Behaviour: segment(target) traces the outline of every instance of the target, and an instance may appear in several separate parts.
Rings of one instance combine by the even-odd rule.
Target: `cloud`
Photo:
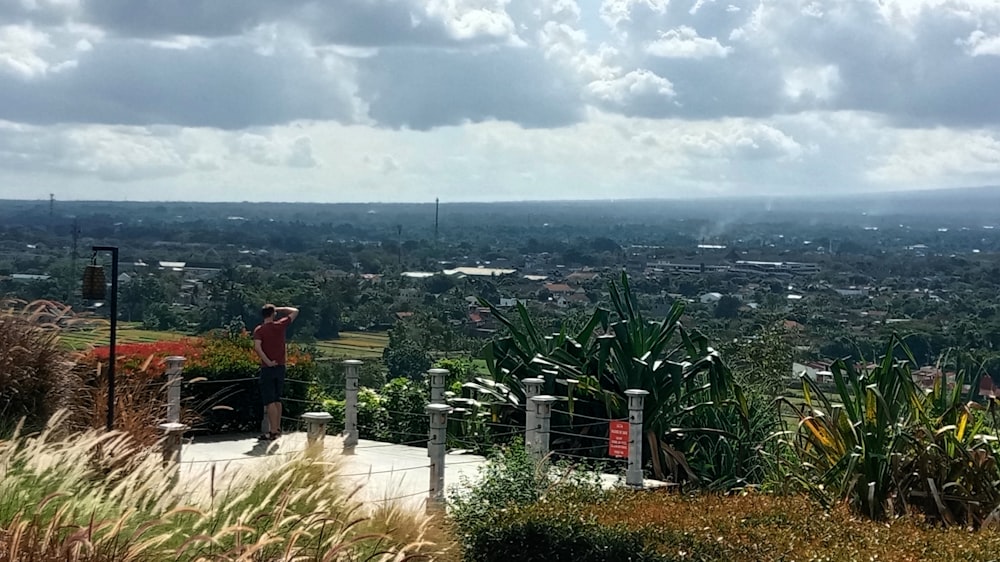
[[[0,162],[4,168],[26,172],[36,172],[61,175],[64,181],[99,180],[113,182],[143,181],[153,178],[174,177],[196,171],[216,169],[222,167],[222,155],[211,151],[196,132],[173,128],[159,129],[154,132],[143,128],[90,126],[84,127],[39,127],[0,122]]]
[[[370,115],[376,122],[392,127],[406,127],[418,129],[495,119],[513,121],[529,127],[556,127],[575,122],[583,116],[580,92],[574,88],[573,77],[563,69],[550,63],[537,51],[516,47],[490,47],[459,52],[403,48],[382,50],[376,55],[359,62],[359,91],[364,99],[370,100]]]
[[[680,27],[663,33],[660,38],[646,46],[646,53],[657,57],[690,59],[725,58],[733,49],[723,46],[716,37],[708,38],[700,37],[697,31],[687,26]]]
[[[344,78],[353,74],[353,63],[333,54],[319,54],[306,45],[290,41],[264,45],[248,39],[227,40],[182,49],[135,40],[109,39],[75,54],[71,61],[59,61],[61,66],[26,51],[6,66],[22,69],[21,76],[9,81],[0,90],[0,119],[38,124],[68,123],[72,122],[132,125],[163,124],[230,129],[283,123],[298,119],[357,120],[363,104],[354,97],[353,84]]]
[[[418,199],[440,194],[452,198],[579,197],[825,191],[1000,182],[996,156],[1000,127],[1000,2],[980,0],[604,0],[600,3],[571,0],[6,0],[0,4],[0,186],[35,185],[87,194],[148,193],[150,197],[208,197],[210,186],[241,199],[274,196],[276,184],[287,198]],[[0,198],[23,193],[1,186]]]

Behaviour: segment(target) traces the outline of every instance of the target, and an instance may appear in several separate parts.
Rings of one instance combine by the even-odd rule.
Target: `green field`
[[[341,337],[337,339],[318,341],[314,345],[324,357],[343,359],[363,359],[380,358],[384,349],[388,344],[388,335],[383,332],[342,332]]]
[[[60,341],[66,347],[75,351],[82,351],[91,347],[108,345],[110,331],[108,327],[77,330],[65,330],[60,335]],[[146,330],[139,328],[137,324],[122,324],[117,331],[117,342],[122,344],[133,343],[145,343],[168,340],[176,340],[185,337],[182,333]]]
[[[388,343],[388,335],[383,332],[343,332],[338,339],[319,341],[314,344],[322,356],[340,359],[367,359],[381,357],[383,349]],[[75,351],[85,350],[90,347],[107,345],[109,337],[109,327],[64,331],[59,337],[64,346]],[[117,342],[122,343],[145,343],[168,340],[175,340],[186,337],[181,333],[140,329],[138,324],[121,324],[118,329]]]

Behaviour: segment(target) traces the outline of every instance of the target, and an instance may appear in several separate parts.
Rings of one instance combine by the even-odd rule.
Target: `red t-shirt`
[[[271,360],[280,365],[284,365],[286,361],[286,345],[285,334],[287,326],[290,324],[290,318],[286,316],[272,322],[266,322],[259,325],[253,330],[253,340],[261,340],[261,347],[265,355]]]

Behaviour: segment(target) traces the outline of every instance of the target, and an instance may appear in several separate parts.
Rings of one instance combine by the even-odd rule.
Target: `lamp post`
[[[119,248],[112,246],[92,246],[94,254],[92,262],[85,271],[82,290],[84,299],[91,300],[104,300],[106,296],[106,285],[102,267],[96,264],[96,252],[111,252],[112,260],[110,309],[110,326],[109,349],[108,382],[107,419],[106,426],[108,431],[113,430],[114,420],[115,388],[117,318],[118,290],[118,262]]]

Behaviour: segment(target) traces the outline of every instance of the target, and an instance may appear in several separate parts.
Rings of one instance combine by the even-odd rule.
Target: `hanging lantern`
[[[85,300],[104,300],[106,296],[106,281],[103,267],[96,264],[96,254],[91,264],[86,267],[83,277],[82,284],[82,295]]]

